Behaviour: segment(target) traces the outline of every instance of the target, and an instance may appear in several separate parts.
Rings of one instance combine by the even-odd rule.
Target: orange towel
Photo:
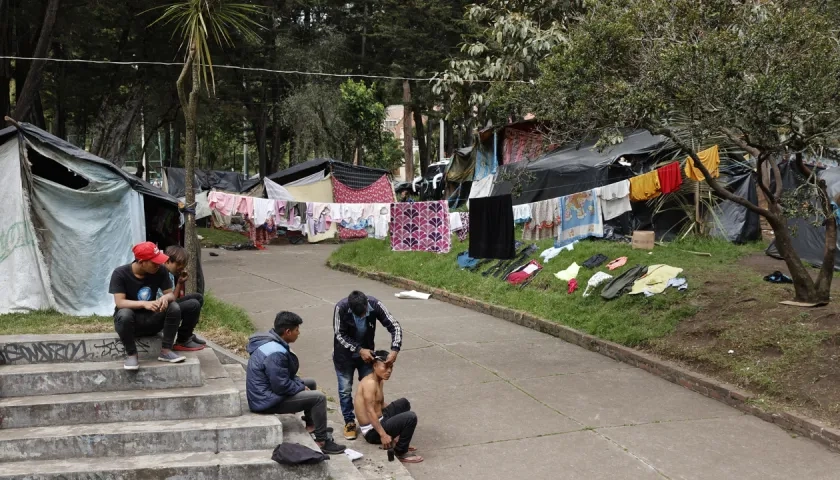
[[[630,178],[630,199],[633,201],[644,201],[655,198],[661,194],[659,176],[656,170],[650,172],[645,174]]]
[[[712,178],[716,178],[719,177],[719,169],[720,159],[718,146],[717,145],[696,154],[699,159],[709,172]],[[686,177],[698,181],[706,180],[703,174],[699,169],[695,168],[694,163],[690,156],[689,156],[686,161],[685,169],[684,169]]]

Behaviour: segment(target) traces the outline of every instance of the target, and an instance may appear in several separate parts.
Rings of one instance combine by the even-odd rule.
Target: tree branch
[[[33,60],[22,86],[18,86],[19,92],[13,117],[25,121],[29,116],[42,83],[43,71],[46,62],[43,60]],[[47,7],[38,41],[32,57],[37,58],[46,58],[49,52],[53,27],[56,19],[59,7],[59,0],[49,0]]]
[[[185,63],[176,83],[176,85],[179,101],[184,112],[188,109],[189,103],[188,97],[185,88],[185,83],[190,71],[194,58],[195,51],[192,47]]]

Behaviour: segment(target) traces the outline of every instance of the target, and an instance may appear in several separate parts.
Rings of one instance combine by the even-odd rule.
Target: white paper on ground
[[[363,454],[357,451],[347,448],[346,448],[344,452],[345,455],[352,461],[354,461],[363,458],[364,456]]]
[[[430,298],[431,294],[418,292],[414,290],[410,291],[406,291],[400,292],[395,294],[395,297],[402,299],[415,299],[426,300]]]

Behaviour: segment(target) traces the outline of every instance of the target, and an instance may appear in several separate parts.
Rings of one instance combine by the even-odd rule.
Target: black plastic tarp
[[[567,195],[608,184],[628,177],[631,174],[623,169],[619,178],[610,175],[609,168],[622,156],[649,156],[657,152],[665,143],[665,137],[651,135],[647,130],[638,130],[626,134],[623,142],[606,148],[600,151],[595,147],[596,140],[592,139],[581,143],[567,146],[546,154],[531,162],[522,162],[501,166],[492,192],[493,196],[512,193],[514,189],[510,176],[521,184],[521,192],[514,199],[514,205],[537,202]]]
[[[313,174],[319,171],[327,172],[330,164],[333,160],[322,158],[318,158],[302,163],[272,174],[266,177],[279,184],[282,185],[295,181]]]
[[[212,171],[196,169],[195,174],[194,183],[196,191],[204,191],[216,189],[228,192],[239,193],[247,192],[260,183],[259,179],[243,179],[241,174],[237,172],[219,171]],[[183,197],[186,191],[186,187],[185,183],[186,175],[185,169],[181,168],[170,167],[164,169],[166,176],[166,186],[169,194],[178,197]]]
[[[791,232],[792,241],[794,248],[803,261],[818,267],[822,267],[825,242],[825,226],[814,226],[810,220],[802,218],[789,218],[788,227]],[[784,162],[780,167],[785,189],[791,189],[803,184],[806,180],[803,176],[796,172],[792,162]],[[836,195],[840,190],[840,166],[819,171],[817,175],[826,182],[829,195]],[[774,241],[766,248],[766,254],[777,258],[781,258]],[[840,237],[838,237],[838,248],[835,254],[835,270],[840,270]]]
[[[360,189],[368,187],[384,175],[390,174],[387,170],[349,164],[330,159],[320,158],[307,161],[268,176],[273,181],[281,185],[287,184],[321,171],[332,174],[336,180],[352,188]]]
[[[715,206],[714,210],[707,212],[706,221],[712,225],[710,234],[715,237],[724,238],[734,243],[745,243],[760,238],[760,219],[758,215],[745,207],[729,200],[723,200]],[[736,195],[740,196],[757,205],[758,201],[757,187],[753,172],[748,171],[740,174],[720,178],[719,182]]]

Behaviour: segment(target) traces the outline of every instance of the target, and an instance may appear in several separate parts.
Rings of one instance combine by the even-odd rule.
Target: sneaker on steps
[[[135,356],[130,356],[126,357],[124,364],[124,370],[134,371],[139,370],[139,359],[137,355],[133,355]]]
[[[174,363],[178,363],[186,361],[186,357],[179,355],[172,351],[165,354],[163,353],[159,354],[158,360],[163,362]]]
[[[326,454],[333,455],[344,453],[346,447],[343,445],[335,443],[332,439],[328,439],[322,443],[318,441],[318,444],[322,452]]]
[[[355,422],[349,422],[345,424],[344,431],[344,435],[347,440],[355,440],[357,437],[357,433],[356,429],[357,429]]]
[[[193,336],[185,342],[179,342],[174,345],[173,350],[178,351],[196,351],[203,350],[206,346],[195,341],[195,337]]]
[[[192,337],[192,341],[199,344],[204,345],[206,345],[206,341],[203,339],[202,339],[196,335],[193,335]]]

